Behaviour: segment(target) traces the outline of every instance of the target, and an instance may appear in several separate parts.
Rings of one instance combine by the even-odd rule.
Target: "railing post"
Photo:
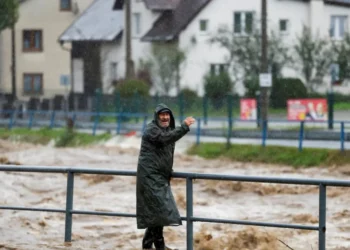
[[[97,135],[96,134],[96,130],[99,122],[100,115],[100,112],[98,111],[96,116],[95,117],[93,129],[93,136]]]
[[[8,127],[9,130],[11,130],[13,126],[15,114],[15,111],[13,110],[11,110],[9,122]]]
[[[345,148],[344,146],[345,136],[344,122],[341,122],[341,132],[340,137],[341,147],[341,151],[343,152]]]
[[[54,126],[55,116],[55,110],[53,110],[51,116],[50,124],[50,128],[51,130]]]
[[[324,184],[320,184],[319,187],[319,250],[324,250],[326,249],[325,245],[326,225],[326,187]]]
[[[118,116],[118,118],[116,132],[119,136],[120,133],[122,120],[123,119],[122,116],[121,112]]]
[[[147,118],[149,117],[145,116],[144,117],[142,129],[142,134],[146,128],[147,124]]]
[[[71,212],[73,208],[73,201],[74,181],[74,173],[70,171],[69,171],[67,175],[67,183],[66,202],[66,208],[65,227],[65,242],[71,242],[72,228],[72,214]]]
[[[197,119],[197,123],[196,138],[196,145],[199,145],[200,143],[201,126],[201,119],[199,118]]]
[[[262,123],[262,146],[264,147],[266,146],[267,130],[267,120],[264,120]]]
[[[34,115],[34,111],[31,110],[30,113],[28,125],[28,128],[31,129],[33,124]]]
[[[299,136],[299,146],[298,148],[300,153],[302,150],[303,145],[304,131],[304,121],[301,121],[300,125]]]
[[[192,178],[188,177],[186,179],[186,215],[187,235],[187,250],[193,250],[193,224],[192,220],[193,212],[193,185]]]

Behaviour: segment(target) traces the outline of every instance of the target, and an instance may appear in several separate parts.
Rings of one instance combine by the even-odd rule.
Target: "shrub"
[[[125,97],[128,98],[132,97],[136,94],[140,95],[138,96],[147,97],[149,94],[150,86],[144,81],[137,79],[134,79],[130,80],[124,80],[120,81],[116,87],[116,91],[119,92],[121,97]]]
[[[191,89],[186,87],[181,90],[179,94],[183,96],[183,99],[185,103],[185,107],[187,108],[191,108],[198,100],[198,96],[196,92],[197,91],[195,91]]]
[[[243,83],[245,88],[245,96],[251,98],[256,98],[257,91],[260,89],[259,82],[259,78],[257,77],[249,77],[251,78],[246,78]]]
[[[287,100],[289,99],[300,98],[308,98],[307,89],[304,84],[300,79],[296,78],[279,78],[275,80],[274,79],[271,91],[271,96],[270,98],[271,102],[271,106],[274,108],[285,108],[287,105]]]
[[[218,75],[213,75],[209,74],[205,76],[204,81],[205,81],[204,88],[206,96],[210,99],[215,108],[220,108],[224,105],[226,98],[224,97],[228,94],[232,93],[233,87],[234,85],[228,73],[224,72]]]

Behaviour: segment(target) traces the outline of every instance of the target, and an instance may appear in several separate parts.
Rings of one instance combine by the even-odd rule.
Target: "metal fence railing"
[[[252,138],[261,140],[261,146],[265,147],[268,140],[272,139],[293,140],[297,141],[295,145],[302,152],[305,140],[317,140],[338,141],[340,151],[344,152],[346,149],[346,142],[350,142],[350,136],[349,129],[350,121],[334,121],[334,129],[330,130],[327,129],[327,121],[292,121],[280,119],[273,119],[263,122],[262,127],[256,128],[257,120],[251,120],[249,121],[225,117],[213,117],[207,118],[196,115],[197,123],[197,127],[192,129],[196,136],[196,144],[200,144],[201,136],[222,137],[226,138],[228,144],[235,138]],[[90,130],[94,136],[98,130],[107,131],[113,131],[117,134],[127,133],[133,131],[138,131],[142,132],[146,126],[153,118],[153,113],[137,113],[91,112],[75,112],[32,110],[24,112],[13,110],[0,110],[0,115],[5,116],[0,121],[0,126],[10,129],[17,127],[22,127],[30,129],[34,128],[47,127],[51,129],[56,128],[61,128],[66,126],[66,117],[70,118],[75,128],[79,129]],[[181,121],[182,117],[176,116],[176,120]]]
[[[186,222],[186,250],[193,250],[193,222],[223,223],[232,224],[285,228],[318,231],[319,250],[326,250],[326,190],[327,186],[340,187],[350,187],[350,181],[339,180],[282,178],[268,177],[237,176],[210,174],[188,173],[182,173],[178,172],[173,174],[173,178],[182,178],[186,179],[186,216],[181,218]],[[318,226],[313,226],[292,224],[269,223],[252,221],[219,219],[212,218],[196,217],[193,213],[193,180],[196,179],[228,181],[251,182],[285,184],[310,185],[319,186],[319,217]],[[71,242],[73,214],[97,215],[106,216],[131,217],[136,217],[136,215],[127,213],[89,211],[75,210],[73,205],[74,185],[74,178],[75,174],[89,174],[108,175],[133,176],[137,175],[135,171],[126,171],[102,169],[78,168],[63,167],[29,166],[20,166],[0,165],[0,171],[21,172],[56,173],[67,173],[66,203],[66,209],[53,209],[26,207],[6,206],[0,206],[0,209],[53,212],[60,213],[65,213],[65,234],[64,238],[65,242]]]

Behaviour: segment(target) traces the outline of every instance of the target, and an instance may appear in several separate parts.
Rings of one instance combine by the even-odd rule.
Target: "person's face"
[[[160,126],[165,128],[169,126],[170,124],[170,114],[167,112],[161,112],[163,113],[159,113],[159,120]]]

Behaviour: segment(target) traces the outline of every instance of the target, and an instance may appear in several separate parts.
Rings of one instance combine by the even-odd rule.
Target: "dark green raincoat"
[[[136,190],[137,204],[137,227],[140,229],[158,226],[183,225],[170,187],[170,181],[173,164],[173,158],[175,146],[175,142],[181,138],[189,131],[189,127],[184,123],[180,126],[175,128],[175,122],[174,117],[170,109],[170,124],[168,128],[162,128],[159,123],[158,113],[164,109],[169,109],[165,104],[160,104],[155,108],[154,119],[146,128],[142,137],[141,147],[139,157],[137,172],[137,186]]]

